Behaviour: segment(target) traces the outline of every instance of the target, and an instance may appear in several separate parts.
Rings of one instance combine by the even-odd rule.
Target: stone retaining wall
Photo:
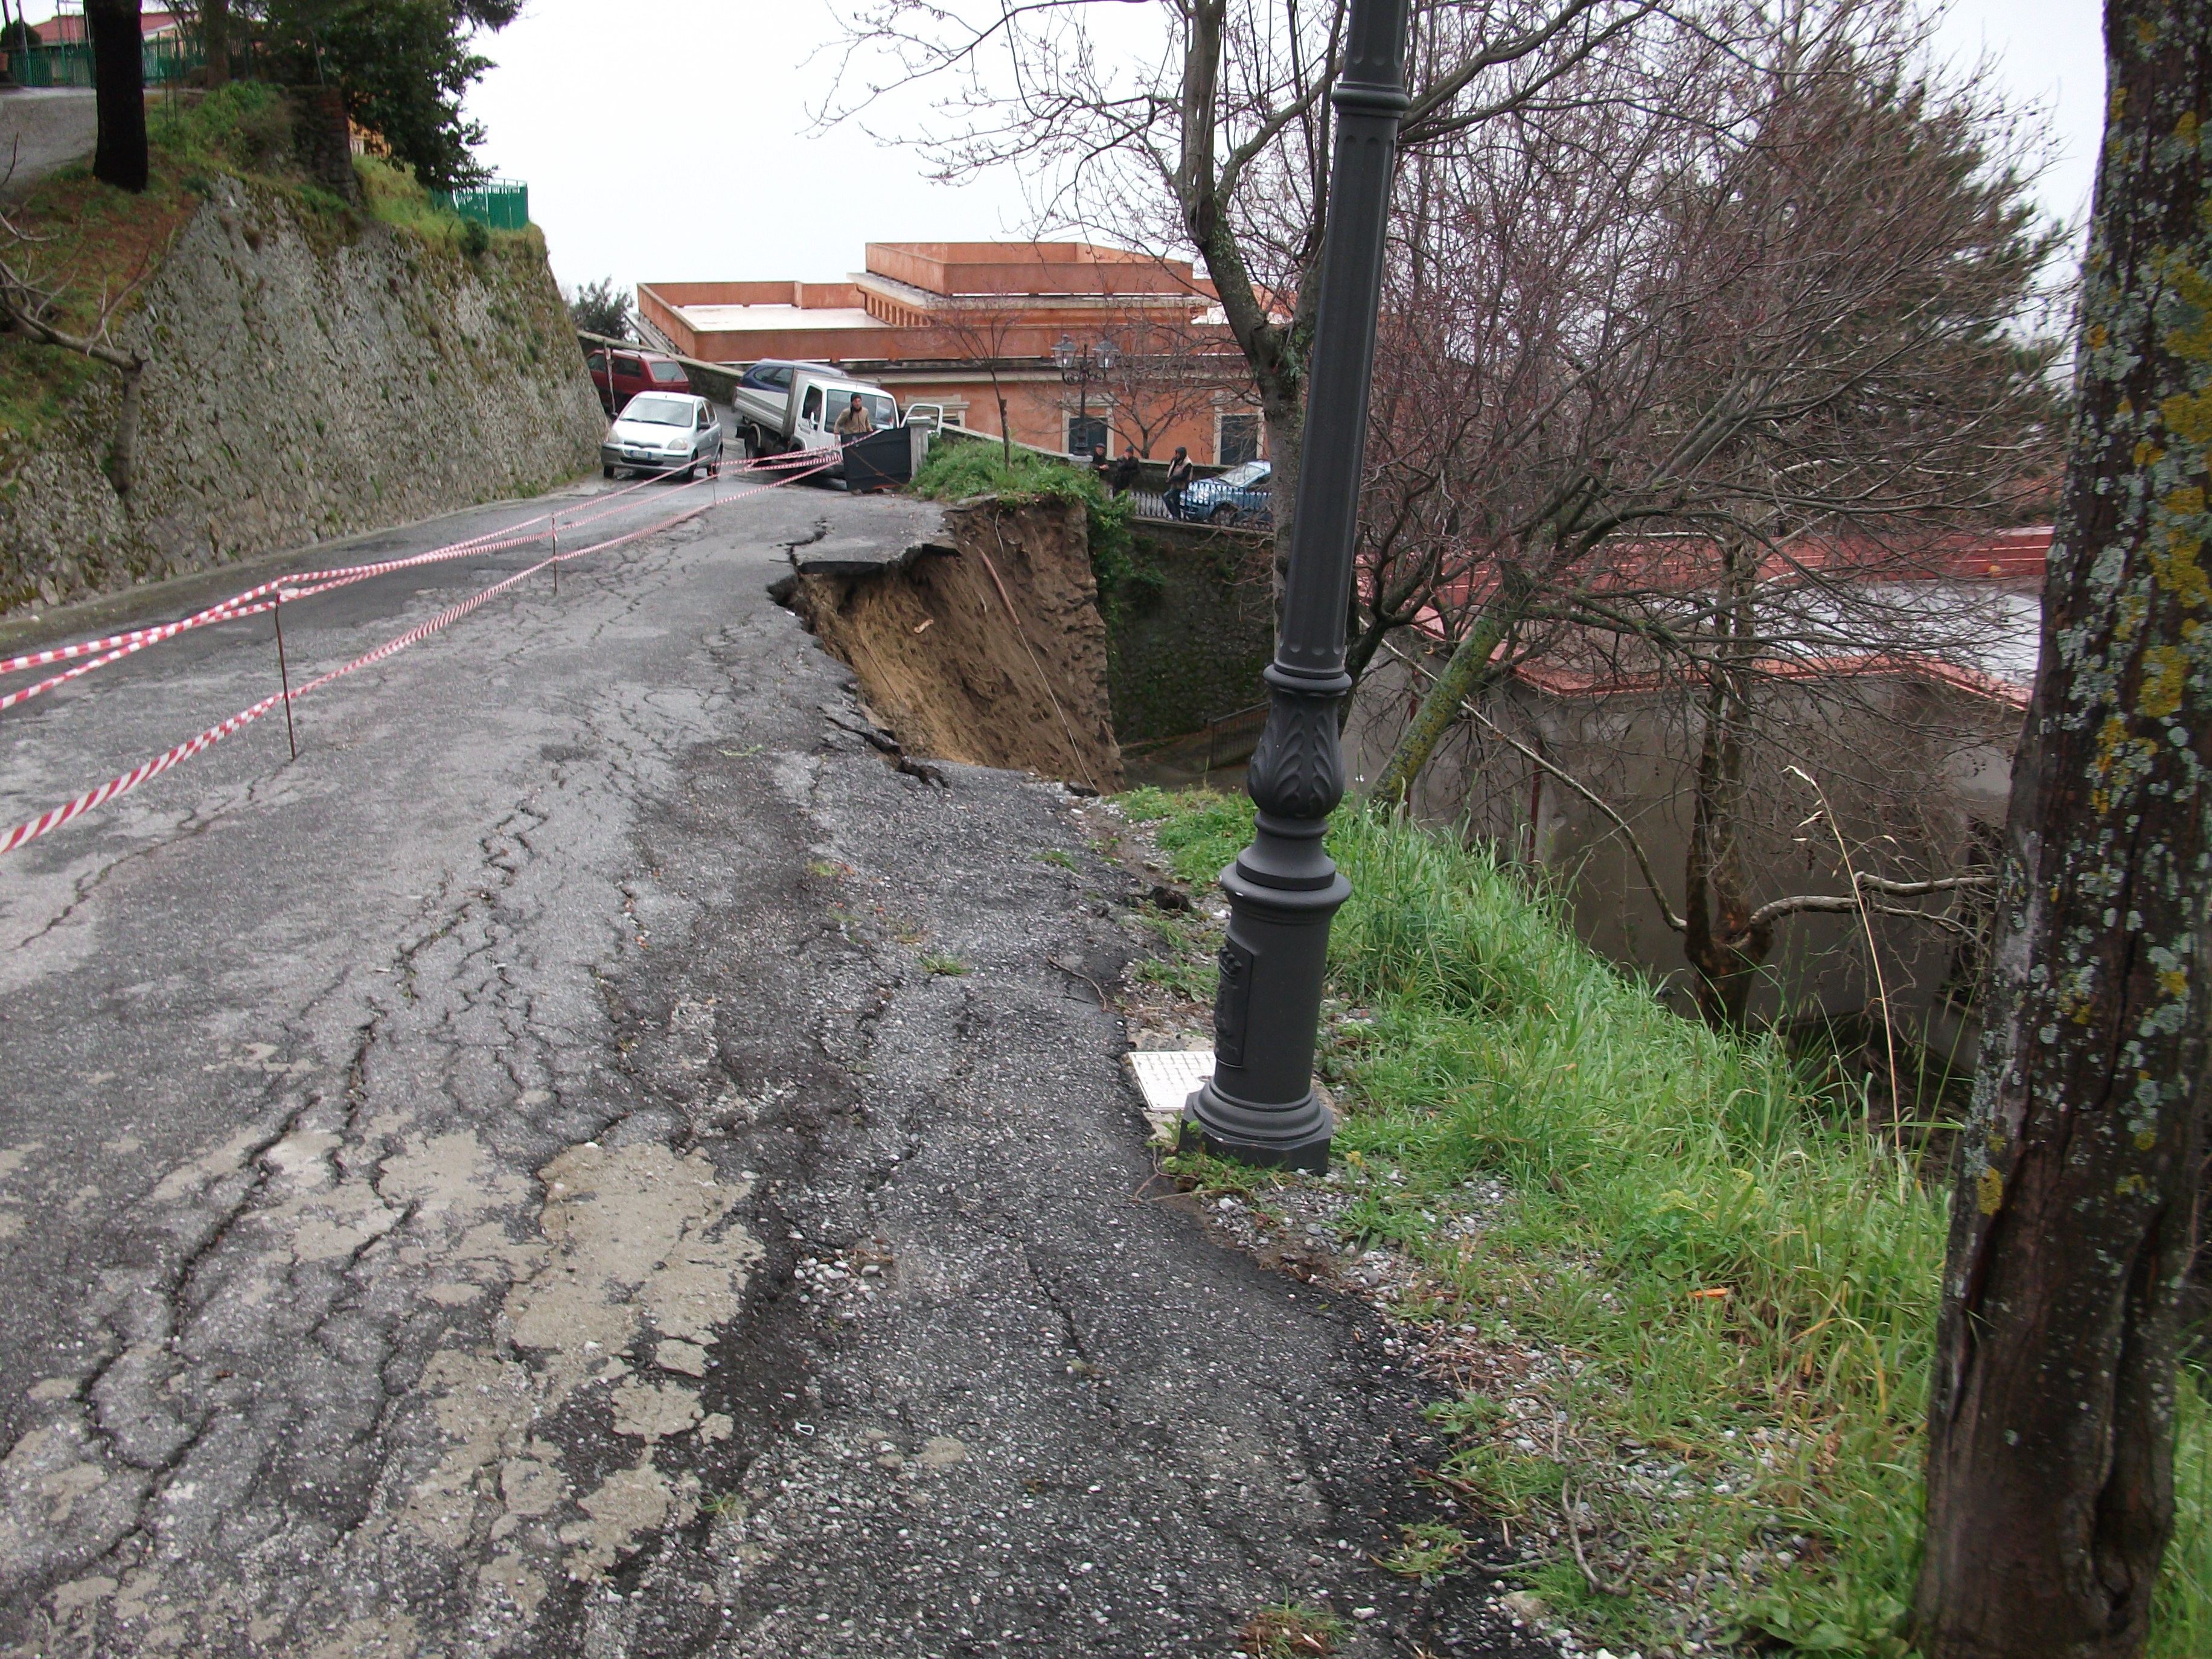
[[[1274,623],[1269,572],[1273,541],[1263,536],[1145,520],[1133,525],[1132,573],[1100,598],[1107,622],[1109,677],[1115,734],[1125,746],[1194,732],[1214,717],[1254,704],[1265,696],[1261,674],[1273,653]]]
[[[501,237],[474,259],[362,216],[302,208],[295,198],[226,178],[184,228],[118,337],[147,352],[134,488],[119,499],[106,476],[120,400],[121,376],[104,368],[88,380],[59,429],[34,441],[0,433],[0,612],[74,598],[547,487],[592,466],[603,419],[538,236]]]

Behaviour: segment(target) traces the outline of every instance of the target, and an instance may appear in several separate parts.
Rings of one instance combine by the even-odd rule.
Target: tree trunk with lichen
[[[1915,1607],[1916,1638],[1932,1659],[2126,1659],[2143,1648],[2153,1586],[2171,1530],[2178,1325],[2207,1117],[2212,999],[2212,566],[2206,550],[2208,445],[2212,445],[2212,209],[2205,131],[2212,101],[2212,0],[2109,0],[2106,15],[2109,110],[2081,304],[2075,437],[2045,591],[2042,668],[2015,767],[1985,1030],[1953,1216],[1931,1397],[1926,1547]]]

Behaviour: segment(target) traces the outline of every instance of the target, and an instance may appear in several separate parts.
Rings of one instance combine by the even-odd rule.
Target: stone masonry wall
[[[604,422],[538,238],[501,238],[477,258],[439,250],[378,221],[302,210],[289,198],[225,178],[180,233],[118,337],[146,350],[136,482],[128,500],[118,496],[106,474],[120,402],[120,375],[103,369],[72,408],[63,430],[34,440],[0,432],[0,613],[216,565],[270,548],[325,540],[490,499],[532,493],[589,468]]]
[[[1258,536],[1140,520],[1133,525],[1132,573],[1101,598],[1108,624],[1109,680],[1115,733],[1124,745],[1189,733],[1216,716],[1258,702],[1266,694],[1261,676],[1273,650],[1273,615],[1269,578],[1270,542]]]

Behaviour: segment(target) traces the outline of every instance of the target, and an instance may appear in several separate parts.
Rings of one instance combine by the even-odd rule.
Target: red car
[[[679,362],[665,355],[641,350],[615,350],[611,354],[604,348],[592,349],[586,355],[589,371],[604,407],[610,415],[626,406],[629,399],[641,392],[690,392],[689,374]],[[611,354],[613,368],[611,388],[608,365]]]

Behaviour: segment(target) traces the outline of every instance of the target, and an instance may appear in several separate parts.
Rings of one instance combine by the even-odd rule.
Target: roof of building
[[[678,307],[683,316],[697,331],[715,333],[791,329],[837,329],[881,330],[891,327],[860,307],[804,308],[792,304],[687,304]]]
[[[1036,359],[1049,355],[1058,337],[1141,329],[1170,331],[1186,354],[1196,337],[1225,334],[1212,289],[1188,262],[1079,241],[868,243],[863,269],[841,283],[697,282],[639,283],[639,316],[689,354],[708,360],[740,362],[763,357]]]
[[[88,40],[87,22],[82,12],[58,14],[42,21],[29,24],[41,46],[75,44]],[[177,32],[180,24],[176,14],[165,10],[146,9],[140,13],[142,35],[149,39]]]
[[[2026,707],[2037,669],[2040,644],[2039,586],[2053,532],[2048,525],[1940,538],[1906,554],[1862,542],[1801,538],[1762,561],[1761,580],[1803,589],[1798,608],[1817,614],[1823,588],[1839,578],[1863,581],[1869,591],[1919,595],[1906,605],[1939,611],[1970,605],[1978,608],[1987,629],[1966,661],[1942,659],[1930,652],[1845,653],[1759,660],[1753,671],[1769,677],[1807,679],[1899,676],[1951,687],[2014,708]],[[1718,546],[1704,537],[1685,536],[1622,540],[1587,576],[1595,592],[1692,592],[1718,579]],[[1515,663],[1513,678],[1551,695],[1571,697],[1653,689],[1659,678],[1604,665],[1589,669],[1555,654]],[[1462,608],[1496,586],[1496,570],[1477,563],[1440,585],[1444,604]],[[1442,614],[1431,605],[1415,617],[1414,629],[1441,643],[1449,637]],[[1846,631],[1847,618],[1837,616],[1838,632]],[[1510,647],[1502,641],[1495,654],[1503,659]]]

